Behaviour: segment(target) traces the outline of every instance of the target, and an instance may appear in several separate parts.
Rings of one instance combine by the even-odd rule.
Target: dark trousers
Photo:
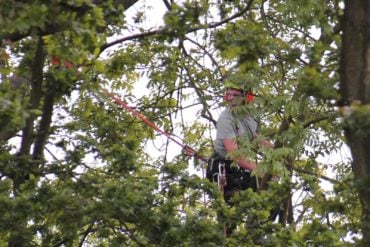
[[[244,190],[250,188],[254,191],[257,191],[257,182],[255,177],[251,176],[250,172],[236,165],[231,165],[233,161],[229,160],[225,160],[217,156],[209,160],[207,168],[206,175],[209,180],[213,182],[218,182],[219,176],[220,173],[225,172],[226,178],[226,185],[224,188],[224,197],[225,201],[229,204],[233,194],[237,191]]]
[[[257,191],[257,181],[255,177],[251,175],[248,171],[236,165],[232,165],[232,161],[223,159],[216,156],[209,161],[207,168],[206,175],[209,180],[213,182],[219,182],[219,174],[221,173],[226,175],[226,184],[224,188],[223,194],[225,202],[230,206],[232,206],[231,197],[238,191],[245,190],[250,188],[254,191]],[[236,224],[232,224],[226,227],[226,236],[229,236],[236,227]]]
[[[257,179],[244,169],[236,165],[232,165],[232,160],[226,160],[216,156],[209,160],[206,172],[206,176],[210,181],[214,182],[218,182],[219,174],[221,172],[225,172],[226,178],[226,183],[223,194],[225,202],[230,206],[232,206],[231,197],[238,191],[245,190],[251,188],[255,193],[257,190]],[[280,211],[279,206],[277,209],[271,210],[269,220],[273,221],[276,217]],[[226,235],[229,236],[236,227],[235,223],[227,227]]]

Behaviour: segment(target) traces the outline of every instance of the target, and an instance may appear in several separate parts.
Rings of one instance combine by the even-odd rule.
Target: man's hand
[[[267,140],[260,137],[260,135],[256,134],[255,133],[253,137],[255,137],[253,138],[257,140],[259,145],[269,148],[273,148],[272,149],[274,148],[274,144]]]

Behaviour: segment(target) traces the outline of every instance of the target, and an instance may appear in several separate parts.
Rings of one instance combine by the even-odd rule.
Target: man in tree
[[[256,162],[250,158],[237,155],[239,143],[244,141],[251,142],[258,137],[259,127],[258,122],[251,116],[242,111],[236,110],[245,104],[250,104],[254,101],[254,96],[251,91],[233,85],[227,87],[224,97],[226,107],[219,117],[216,125],[217,133],[214,147],[215,153],[213,158],[209,163],[207,176],[210,180],[219,182],[223,190],[225,202],[231,205],[231,199],[236,191],[244,190],[250,188],[254,191],[257,191],[257,178],[250,173],[255,170],[257,166]],[[257,144],[267,147],[273,148],[273,144],[266,140],[260,139]],[[235,226],[232,226],[227,229],[226,235],[230,235]],[[237,164],[232,166],[232,163]]]

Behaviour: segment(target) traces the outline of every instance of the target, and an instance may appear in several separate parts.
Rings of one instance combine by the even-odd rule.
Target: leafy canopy
[[[333,104],[338,98],[338,73],[339,21],[343,10],[341,1],[267,1],[185,1],[178,3],[167,1],[131,1],[109,0],[52,1],[34,0],[27,2],[1,1],[0,6],[0,35],[2,42],[0,54],[0,243],[52,246],[79,246],[88,245],[111,246],[209,246],[251,244],[263,237],[270,246],[349,246],[358,228],[360,211],[358,199],[352,183],[349,160],[339,160],[332,163],[320,161],[323,156],[342,152],[342,124]],[[205,164],[197,160],[191,161],[180,152],[173,151],[174,144],[163,138],[133,115],[113,103],[101,89],[112,91],[157,125],[206,156],[211,156],[215,122],[222,106],[221,97],[225,79],[231,70],[249,83],[257,97],[254,105],[242,107],[239,112],[253,114],[260,120],[263,136],[275,142],[275,150],[262,150],[257,174],[273,174],[281,177],[280,182],[271,184],[259,193],[244,191],[234,197],[234,208],[227,207],[217,186],[200,177]],[[162,25],[148,28],[149,15],[157,5],[166,8]],[[235,222],[240,228],[229,238],[222,237],[223,225]],[[282,210],[276,223],[268,221],[269,212],[278,205]],[[241,143],[240,154],[255,155],[251,150],[252,143]],[[329,183],[333,189],[322,188],[321,182]],[[188,170],[189,164],[194,164],[195,175]],[[254,227],[247,227],[251,219]]]

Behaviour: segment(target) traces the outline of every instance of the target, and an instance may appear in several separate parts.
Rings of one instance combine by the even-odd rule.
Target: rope
[[[203,161],[207,161],[206,157],[199,156],[195,150],[173,138],[169,133],[161,129],[143,115],[131,107],[124,101],[122,100],[113,93],[108,92],[106,89],[102,89],[103,93],[113,100],[116,104],[122,107],[131,113],[138,118],[147,125],[159,133],[165,136],[172,141],[178,145],[183,148],[182,149],[184,154],[190,157],[194,157]]]

